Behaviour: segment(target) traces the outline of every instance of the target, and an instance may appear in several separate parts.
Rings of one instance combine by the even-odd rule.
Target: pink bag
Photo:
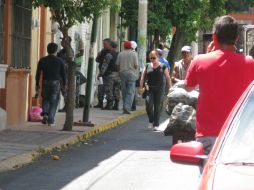
[[[41,121],[43,117],[40,115],[42,111],[42,108],[38,107],[39,106],[35,106],[31,108],[29,115],[29,120],[33,122],[39,122]]]

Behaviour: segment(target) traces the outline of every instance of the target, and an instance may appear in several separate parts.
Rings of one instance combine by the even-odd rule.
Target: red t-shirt
[[[231,110],[247,86],[251,83],[254,78],[254,59],[242,55],[228,50],[217,50],[213,52],[196,56],[188,69],[185,81],[185,85],[189,87],[194,87],[198,84],[200,92],[197,104],[196,125],[196,137],[207,136],[218,136],[221,129]]]

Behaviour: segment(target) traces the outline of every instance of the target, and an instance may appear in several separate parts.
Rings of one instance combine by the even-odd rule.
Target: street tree
[[[168,55],[168,59],[171,64],[173,69],[173,64],[175,60],[180,58],[180,50],[183,45],[188,44],[193,41],[196,41],[196,35],[198,30],[202,30],[204,31],[211,28],[214,18],[225,13],[224,6],[225,0],[190,0],[186,1],[171,1],[170,5],[167,7],[168,13],[167,17],[171,18],[172,25],[176,27],[176,31],[173,37],[172,42],[170,48],[170,52],[175,52]]]
[[[166,37],[170,32],[172,27],[171,23],[170,18],[166,17],[167,12],[166,7],[167,4],[169,4],[169,1],[161,0],[149,0],[148,5],[148,19],[147,28],[147,35],[149,36],[153,35],[155,40],[154,41],[154,45],[155,47],[158,43],[159,37],[163,39],[167,38]],[[138,10],[139,0],[122,0],[122,4],[120,14],[123,20],[121,24],[125,27],[130,27],[136,29],[137,29],[138,25]]]
[[[183,0],[179,1],[175,0],[168,1],[162,0],[149,0],[148,9],[148,35],[153,35],[156,42],[159,38],[165,39],[172,31],[173,25],[176,29],[172,39],[170,49],[173,53],[169,54],[168,60],[169,59],[171,63],[176,59],[180,57],[180,49],[184,44],[189,43],[194,40],[196,40],[196,34],[199,29],[204,30],[210,28],[213,22],[215,17],[221,15],[225,13],[224,6],[225,0]],[[138,0],[123,0],[122,3],[121,15],[124,21],[123,24],[126,26],[130,26],[134,27],[137,26],[137,22]]]
[[[75,70],[76,66],[74,60],[74,52],[71,47],[70,40],[68,33],[69,29],[76,24],[84,22],[88,22],[92,21],[94,17],[98,17],[106,8],[111,7],[116,8],[119,4],[118,0],[59,0],[55,1],[49,0],[32,0],[32,4],[34,8],[39,8],[37,7],[43,6],[50,9],[51,15],[51,21],[58,23],[58,28],[62,33],[65,44],[64,47],[66,50],[66,57],[68,65],[68,72],[67,103],[67,107],[65,123],[64,122],[63,130],[68,131],[72,131],[73,121],[73,115],[75,96]]]

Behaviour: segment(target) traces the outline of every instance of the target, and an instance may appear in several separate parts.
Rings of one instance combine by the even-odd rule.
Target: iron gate
[[[23,68],[30,68],[31,36],[31,31],[32,9],[32,5],[31,0],[14,0],[12,5],[13,9],[13,13],[12,38],[12,62],[11,66],[18,69]]]

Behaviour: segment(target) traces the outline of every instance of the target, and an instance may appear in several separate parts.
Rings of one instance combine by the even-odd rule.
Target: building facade
[[[50,19],[50,11],[43,7],[33,10],[31,0],[0,0],[0,43],[2,48],[0,48],[0,106],[0,130],[11,127],[21,127],[24,122],[28,121],[28,115],[30,108],[34,105],[40,104],[40,100],[33,98],[35,94],[35,76],[38,60],[47,54],[46,47],[49,42],[55,42],[60,43],[59,37],[61,34],[54,29],[54,25]],[[119,20],[117,14],[106,10],[98,22],[98,29],[97,42],[94,54],[95,56],[102,47],[102,39],[110,37],[117,41],[117,26]],[[82,73],[86,76],[88,58],[90,42],[91,27],[92,23],[83,23],[72,28],[69,35],[74,39],[77,34],[81,36],[85,46],[85,53],[82,65]],[[74,50],[76,45],[74,40],[72,45]],[[95,66],[94,74],[97,72]],[[82,92],[84,95],[84,88],[83,86]],[[94,88],[92,93],[96,92]],[[94,76],[94,84],[96,80]]]

